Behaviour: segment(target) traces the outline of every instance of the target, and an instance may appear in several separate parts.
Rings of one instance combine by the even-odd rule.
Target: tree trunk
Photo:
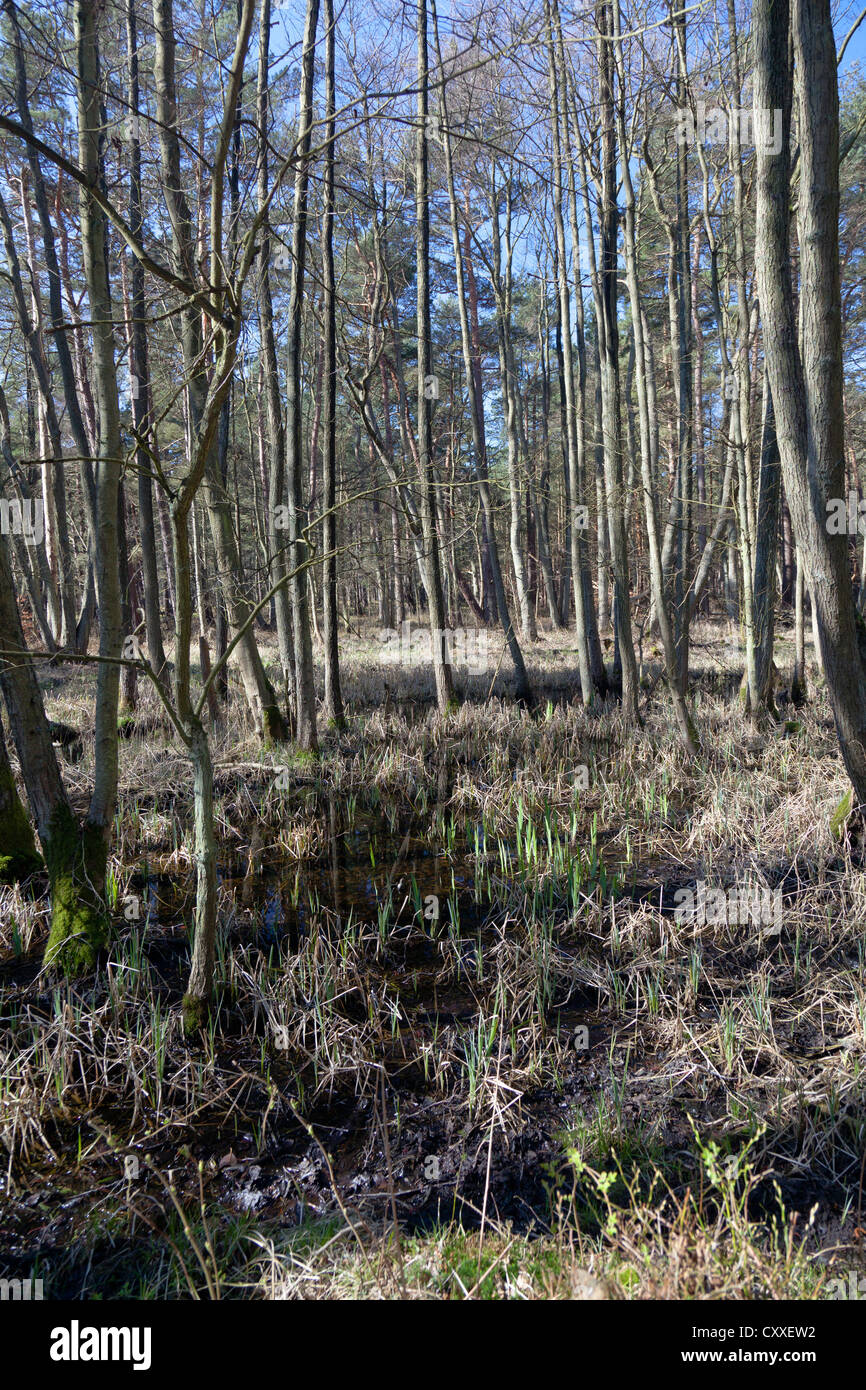
[[[311,551],[304,532],[306,518],[303,497],[302,407],[301,394],[301,345],[305,265],[307,246],[308,196],[315,54],[319,0],[307,0],[303,47],[294,193],[294,214],[292,236],[292,282],[289,302],[286,389],[286,432],[287,450],[290,589],[294,646],[296,718],[295,739],[301,750],[314,751],[317,746],[316,702],[309,606],[309,588],[306,570]]]
[[[580,540],[583,518],[581,512],[581,461],[579,455],[578,431],[583,429],[582,411],[578,420],[574,390],[575,381],[572,350],[570,295],[568,281],[564,224],[562,213],[562,160],[560,134],[560,98],[557,56],[554,40],[554,15],[559,39],[559,16],[556,0],[546,0],[545,11],[547,30],[548,64],[554,173],[553,205],[556,247],[556,260],[558,299],[558,342],[562,356],[561,384],[564,388],[570,545],[570,566],[575,606],[577,650],[582,700],[586,706],[592,702],[595,686],[592,672],[585,595],[582,579],[582,558]],[[563,122],[567,126],[567,93],[562,91]]]
[[[24,880],[42,867],[42,861],[37,849],[31,823],[19,798],[7,750],[3,728],[0,721],[0,882],[7,884]]]
[[[475,456],[475,471],[483,517],[482,584],[482,608],[485,608],[486,576],[488,572],[498,616],[514,667],[517,699],[529,702],[532,696],[521,648],[511,620],[501,568],[488,475],[481,380],[480,343],[477,320],[477,294],[470,259],[465,267],[460,245],[450,126],[444,80],[441,87],[442,133],[453,249],[455,260],[462,348],[469,403],[470,422]],[[432,0],[432,12],[438,61],[441,70],[442,63],[436,6]],[[467,306],[466,279],[470,282],[470,302]],[[470,241],[467,206],[466,246]]]
[[[420,510],[424,552],[424,567],[437,703],[440,713],[445,714],[455,702],[453,670],[447,649],[439,540],[436,529],[436,509],[433,452],[432,417],[436,388],[432,359],[430,289],[430,219],[428,173],[428,65],[426,0],[417,0],[417,65],[418,87],[415,177],[418,365],[417,370],[418,465],[420,486]]]
[[[622,709],[626,723],[640,726],[642,722],[638,708],[638,675],[632,637],[627,539],[625,528],[621,441],[621,415],[617,307],[618,258],[617,254],[616,145],[614,118],[612,27],[609,3],[605,0],[597,7],[600,26],[599,55],[601,80],[602,158],[601,258],[599,283],[600,301],[597,316],[600,342],[606,497],[610,523],[611,549],[614,578],[614,613],[622,670]]]
[[[506,427],[510,513],[509,535],[514,583],[520,615],[521,635],[525,641],[534,642],[537,638],[534,615],[530,601],[526,567],[521,542],[521,503],[520,464],[526,453],[522,447],[520,419],[521,404],[515,367],[512,334],[512,292],[513,250],[511,236],[511,210],[512,198],[510,182],[506,176],[505,199],[505,266],[503,275],[501,262],[499,225],[500,219],[499,197],[495,185],[495,165],[491,173],[491,219],[493,242],[493,282],[497,303],[497,330],[499,349],[500,377]]]
[[[750,705],[754,715],[763,709],[775,716],[773,694],[773,651],[776,586],[776,560],[778,544],[781,480],[781,472],[772,398],[768,378],[765,371],[761,455],[758,499],[754,581],[753,585],[754,657],[754,685],[750,690]]]
[[[160,599],[154,518],[152,479],[153,466],[145,444],[145,437],[150,431],[148,406],[150,377],[146,323],[144,271],[137,257],[131,257],[131,312],[130,355],[131,409],[134,430],[137,437],[135,456],[145,622],[145,637],[148,660],[158,676],[162,673],[166,665],[161,626]],[[139,87],[136,0],[127,0],[127,43],[130,169],[129,192],[129,223],[134,236],[141,238],[143,231],[141,176],[141,151],[139,125]]]
[[[651,421],[647,388],[647,362],[638,276],[635,198],[631,175],[629,152],[626,143],[624,84],[621,77],[619,99],[617,103],[617,120],[622,153],[623,187],[625,206],[624,240],[635,359],[635,382],[637,398],[640,444],[641,476],[647,533],[651,592],[664,652],[666,681],[672,698],[683,747],[691,756],[697,752],[698,740],[681,682],[662,566],[659,527],[652,471],[651,438]],[[615,34],[619,40],[620,28],[618,2],[613,9]]]
[[[253,604],[242,594],[240,583],[240,560],[233,524],[231,503],[220,479],[214,430],[204,463],[205,471],[202,487],[214,546],[219,582],[226,605],[229,626],[235,646],[247,700],[261,737],[283,739],[286,729],[272,688],[266,676],[250,620]],[[199,284],[191,219],[187,199],[183,191],[177,121],[173,0],[153,0],[155,55],[154,66],[163,186],[171,221],[173,252],[177,273]],[[189,405],[192,452],[197,452],[208,386],[201,327],[201,309],[191,298],[182,313],[181,334]],[[228,119],[234,120],[234,108]]]
[[[334,184],[335,154],[335,24],[333,0],[324,0],[326,110],[323,233],[322,246],[325,331],[323,373],[324,396],[323,401],[324,431],[322,466],[323,482],[323,625],[325,676],[325,718],[338,729],[345,724],[340,678],[337,594],[336,516],[336,404],[337,382],[336,339],[336,296],[334,254],[335,189]]]
[[[842,755],[859,809],[866,805],[866,629],[856,609],[850,584],[848,536],[827,533],[827,501],[844,497],[844,462],[841,316],[838,241],[839,201],[838,94],[835,43],[828,0],[794,0],[793,27],[799,101],[802,360],[800,356],[789,251],[790,143],[792,88],[789,60],[789,13],[787,0],[756,0],[753,17],[755,56],[755,112],[782,112],[782,151],[773,154],[762,141],[757,144],[756,268],[768,375],[773,398],[784,483],[798,544],[808,571],[827,680]]]

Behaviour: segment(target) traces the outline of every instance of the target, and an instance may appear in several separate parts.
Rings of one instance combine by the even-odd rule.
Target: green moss
[[[7,883],[18,882],[42,868],[42,861],[37,849],[33,830],[26,812],[19,798],[11,769],[8,766],[0,771],[0,844],[3,848],[3,853],[0,857],[0,882]]]
[[[208,1000],[188,993],[183,996],[182,1005],[183,1029],[186,1036],[193,1035],[205,1027],[208,1019],[209,1009]]]
[[[791,702],[794,707],[800,707],[806,703],[808,696],[805,681],[800,679],[796,674],[792,678],[790,696],[791,694]]]
[[[844,826],[850,815],[853,803],[853,789],[849,788],[838,804],[831,817],[830,828],[835,838],[841,838]]]
[[[32,856],[13,853],[0,856],[0,883],[7,884],[19,883],[25,880],[42,869],[44,863],[38,853]]]
[[[64,803],[55,808],[44,851],[49,875],[52,906],[51,926],[44,962],[67,977],[80,976],[93,970],[100,950],[107,944],[109,928],[107,913],[101,896],[105,878],[107,859],[107,845],[101,829],[92,825],[78,826],[69,806]]]
[[[288,737],[286,724],[278,705],[274,703],[263,707],[263,740],[265,744],[285,742]]]

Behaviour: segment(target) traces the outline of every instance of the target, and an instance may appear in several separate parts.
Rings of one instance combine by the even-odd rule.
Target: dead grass
[[[260,905],[229,884],[221,895],[220,1010],[199,1046],[184,1042],[176,1012],[187,955],[185,921],[126,920],[123,907],[141,861],[183,879],[191,869],[188,765],[158,727],[123,742],[113,884],[118,932],[98,980],[54,988],[38,972],[47,911],[41,894],[6,889],[0,907],[0,1128],[6,1149],[7,1265],[46,1268],[55,1287],[111,1295],[143,1285],[154,1296],[245,1296],[741,1298],[822,1296],[830,1270],[861,1269],[866,1031],[864,873],[828,824],[846,784],[821,688],[790,730],[750,730],[735,696],[738,671],[725,634],[708,626],[695,632],[695,711],[704,749],[691,765],[681,756],[661,685],[647,702],[645,730],[627,733],[615,705],[587,711],[569,699],[577,684],[568,637],[546,637],[530,656],[530,677],[550,696],[532,713],[497,698],[436,718],[426,671],[387,672],[393,702],[384,712],[371,639],[347,642],[343,676],[351,714],[346,732],[327,731],[314,764],[259,746],[233,723],[214,732],[218,832],[228,854],[247,858],[246,883],[269,854],[300,867],[329,856],[336,804],[345,824],[367,807],[429,843],[442,879],[436,921],[399,875],[373,917],[338,921],[333,905],[309,901],[302,937],[262,946]],[[781,891],[781,917],[775,921],[677,921],[675,893],[698,882],[725,889],[750,885]],[[49,674],[49,714],[83,729],[83,757],[66,769],[72,793],[85,796],[93,763],[86,673]],[[453,887],[456,863],[473,868],[474,891]],[[141,691],[139,717],[157,719],[150,691]],[[36,1193],[47,1214],[35,1223],[28,1202]],[[575,1051],[576,1027],[588,1028],[588,1050]],[[285,765],[289,790],[274,785]]]

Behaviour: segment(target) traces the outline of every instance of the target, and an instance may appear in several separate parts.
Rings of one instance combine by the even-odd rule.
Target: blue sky
[[[840,69],[840,77],[844,78],[858,68],[861,74],[866,75],[866,18],[848,44]],[[861,0],[856,0],[853,4],[847,0],[839,9],[835,27],[837,47],[841,47],[846,35],[864,7]]]

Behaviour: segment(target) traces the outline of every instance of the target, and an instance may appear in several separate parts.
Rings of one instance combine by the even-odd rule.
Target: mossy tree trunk
[[[0,533],[0,645],[4,654],[0,667],[0,682],[32,814],[40,839],[49,876],[52,910],[50,934],[45,956],[46,963],[68,975],[85,973],[94,967],[99,949],[107,942],[108,924],[101,897],[104,884],[107,846],[101,827],[79,826],[71,808],[61,778],[41,693],[21,627],[7,538]]]
[[[105,217],[88,190],[100,183],[101,98],[97,12],[92,0],[79,0],[75,12],[79,133],[79,163],[85,177],[80,196],[83,259],[92,319],[92,346],[100,444],[95,487],[95,548],[101,658],[97,678],[94,785],[86,821],[80,826],[70,806],[59,771],[41,695],[21,627],[9,554],[5,540],[0,538],[0,637],[5,655],[0,676],[12,731],[49,875],[52,912],[45,962],[70,977],[91,971],[109,933],[104,897],[109,835],[114,812],[117,783],[117,715],[121,637],[121,615],[117,527],[121,447]]]
[[[75,965],[81,958],[75,945],[60,947],[59,899],[77,890],[82,909],[101,919],[108,846],[116,803],[118,768],[117,718],[123,638],[118,524],[122,451],[112,302],[108,268],[107,216],[88,190],[102,183],[103,94],[98,31],[102,13],[97,0],[78,0],[75,10],[78,102],[79,163],[89,186],[80,185],[79,198],[84,270],[90,306],[94,389],[98,420],[99,455],[96,464],[96,526],[95,571],[99,619],[99,662],[97,673],[94,782],[88,813],[73,850],[70,825],[57,823],[54,848],[63,850],[55,865],[57,871],[51,938],[57,937],[57,951]]]
[[[19,798],[11,765],[9,759],[3,729],[0,723],[0,881],[5,883],[16,882],[39,870],[42,864],[29,818]]]
[[[104,898],[108,843],[103,827],[88,820],[81,827],[65,799],[57,805],[49,823],[48,834],[42,839],[49,876],[52,909],[50,933],[45,952],[45,963],[69,978],[87,974],[95,967],[99,951],[108,943],[109,921]]]

